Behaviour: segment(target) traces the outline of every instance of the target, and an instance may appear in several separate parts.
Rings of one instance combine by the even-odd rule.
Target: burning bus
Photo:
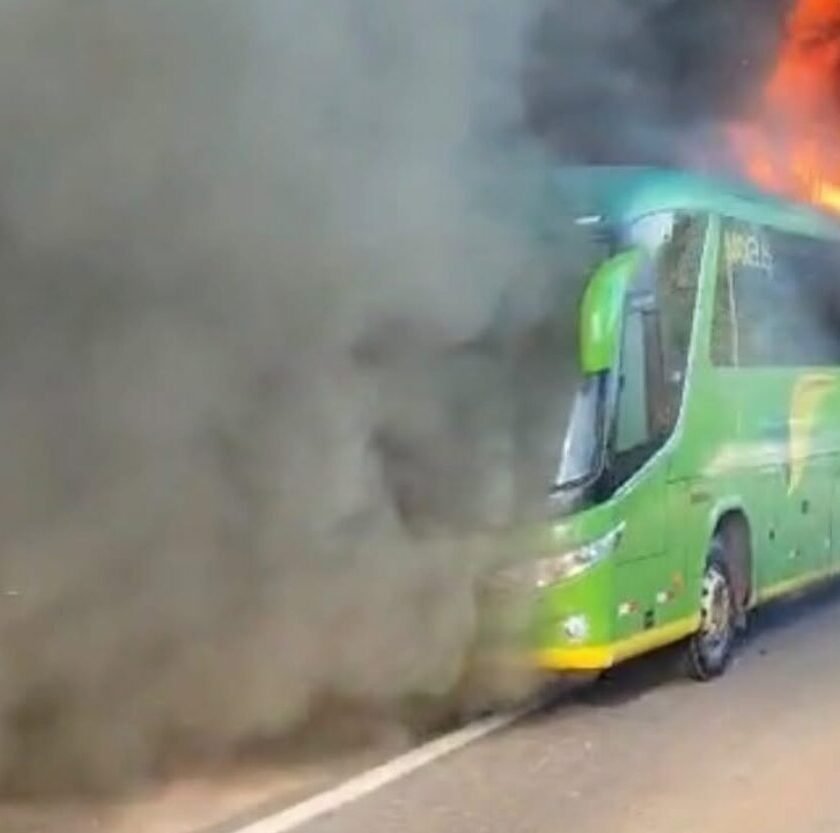
[[[773,196],[750,185],[720,181],[679,171],[604,168],[563,171],[554,183],[560,205],[575,206],[576,222],[597,238],[603,254],[586,285],[579,309],[578,387],[565,432],[547,520],[518,549],[522,556],[493,575],[486,585],[487,599],[524,598],[525,649],[536,667],[550,671],[598,671],[668,643],[684,642],[690,674],[702,680],[722,674],[731,656],[736,633],[750,609],[770,599],[840,573],[840,235],[840,224],[817,208]]]

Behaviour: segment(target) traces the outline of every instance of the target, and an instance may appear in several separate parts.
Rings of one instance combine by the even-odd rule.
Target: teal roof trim
[[[790,201],[764,192],[746,182],[716,178],[679,170],[623,166],[595,166],[557,169],[552,182],[553,195],[559,210],[573,213],[576,217],[601,218],[609,222],[626,222],[649,213],[677,209],[712,213],[808,236],[840,239],[840,219],[807,204]]]

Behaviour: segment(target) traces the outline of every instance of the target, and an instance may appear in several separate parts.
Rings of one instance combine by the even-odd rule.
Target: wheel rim
[[[700,642],[704,652],[710,661],[717,663],[725,656],[732,633],[732,618],[733,606],[730,588],[726,577],[717,565],[712,565],[707,570],[703,580],[702,591]]]

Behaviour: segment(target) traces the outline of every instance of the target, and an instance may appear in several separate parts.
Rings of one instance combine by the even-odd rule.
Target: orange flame
[[[754,119],[732,127],[732,137],[736,149],[752,179],[767,189],[810,201],[840,213],[840,0],[798,0],[787,21],[784,41],[776,63],[763,91],[760,107]]]

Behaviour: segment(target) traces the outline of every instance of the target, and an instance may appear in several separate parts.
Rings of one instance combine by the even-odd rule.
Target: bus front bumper
[[[700,625],[700,615],[696,614],[640,632],[624,639],[601,645],[592,645],[545,647],[533,652],[533,659],[537,667],[545,671],[594,671],[607,669],[620,662],[678,641],[695,633]]]

